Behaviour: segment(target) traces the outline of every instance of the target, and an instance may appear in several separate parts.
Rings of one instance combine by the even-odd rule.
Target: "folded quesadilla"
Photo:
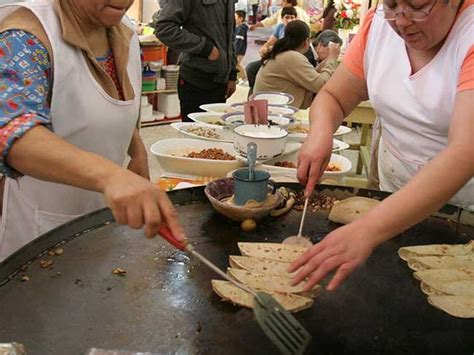
[[[253,243],[243,242],[237,244],[243,256],[247,256],[278,261],[290,263],[292,262],[302,255],[308,249],[301,246],[281,244],[279,243]]]
[[[470,296],[462,296],[440,295],[434,295],[428,297],[428,302],[432,305],[440,309],[453,316],[463,318],[474,318],[474,297]]]
[[[442,244],[422,245],[407,247],[403,247],[399,249],[398,253],[401,259],[408,261],[411,257],[426,256],[442,256],[449,255],[453,256],[462,255],[474,254],[474,240],[466,244]]]
[[[461,255],[457,256],[433,256],[413,257],[408,260],[408,265],[412,270],[416,271],[432,269],[440,269],[459,268],[474,269],[474,255]]]
[[[249,308],[253,308],[253,296],[237,287],[228,281],[216,280],[212,280],[212,289],[225,301],[227,301],[237,305]],[[285,309],[291,312],[296,312],[311,307],[313,303],[313,299],[289,293],[285,293],[273,291],[261,290],[268,293],[274,297]]]
[[[294,286],[291,285],[291,279],[284,276],[271,275],[267,274],[252,272],[245,270],[232,268],[228,268],[227,273],[236,280],[254,289],[262,289],[279,292],[300,294],[305,296],[314,297],[318,295],[321,291],[321,286],[317,285],[309,292],[304,292],[304,282]]]
[[[378,205],[380,201],[364,197],[351,197],[338,202],[333,206],[330,212],[329,216],[329,220],[337,223],[344,224],[348,224],[360,218],[373,208]]]

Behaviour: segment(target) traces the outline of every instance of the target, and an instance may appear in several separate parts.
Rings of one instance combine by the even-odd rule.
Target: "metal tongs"
[[[167,226],[161,225],[159,232],[160,236],[178,249],[187,252],[195,257],[204,264],[223,278],[239,288],[253,295],[253,311],[256,319],[261,328],[270,339],[278,348],[282,354],[302,354],[311,340],[311,336],[296,319],[286,310],[270,295],[266,293],[257,291],[249,287],[234,280],[205,257],[195,250],[193,246],[188,243],[176,240]]]

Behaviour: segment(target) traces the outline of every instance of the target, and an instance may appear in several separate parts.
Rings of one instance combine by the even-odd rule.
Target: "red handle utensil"
[[[170,230],[166,225],[162,224],[159,229],[159,232],[158,232],[161,237],[180,250],[184,251],[186,250],[186,246],[185,242],[179,241],[175,238]]]

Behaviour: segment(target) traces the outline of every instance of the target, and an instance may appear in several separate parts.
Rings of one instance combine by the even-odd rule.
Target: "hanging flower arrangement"
[[[336,27],[340,29],[344,29],[349,30],[360,24],[360,12],[362,4],[362,0],[335,0],[334,2],[336,10],[335,16],[336,23]]]

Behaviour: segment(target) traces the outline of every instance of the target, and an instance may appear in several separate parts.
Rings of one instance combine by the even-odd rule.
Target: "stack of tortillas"
[[[424,293],[428,295],[428,302],[434,306],[441,309],[451,315],[463,318],[474,318],[474,240],[466,244],[446,245],[445,244],[427,245],[400,248],[398,252],[399,256],[408,263],[408,266],[415,271],[414,277],[421,281],[421,288]]]
[[[321,286],[317,285],[309,292],[303,292],[304,283],[295,286],[291,285],[291,275],[287,271],[290,264],[305,252],[306,248],[299,246],[285,245],[277,243],[237,243],[242,256],[229,256],[230,267],[227,272],[231,277],[255,290],[263,291],[271,295],[287,310],[291,312],[297,312],[312,306],[313,300],[321,291]],[[253,296],[227,281],[217,280],[212,280],[212,288],[222,299],[231,303],[249,308],[253,308]]]

